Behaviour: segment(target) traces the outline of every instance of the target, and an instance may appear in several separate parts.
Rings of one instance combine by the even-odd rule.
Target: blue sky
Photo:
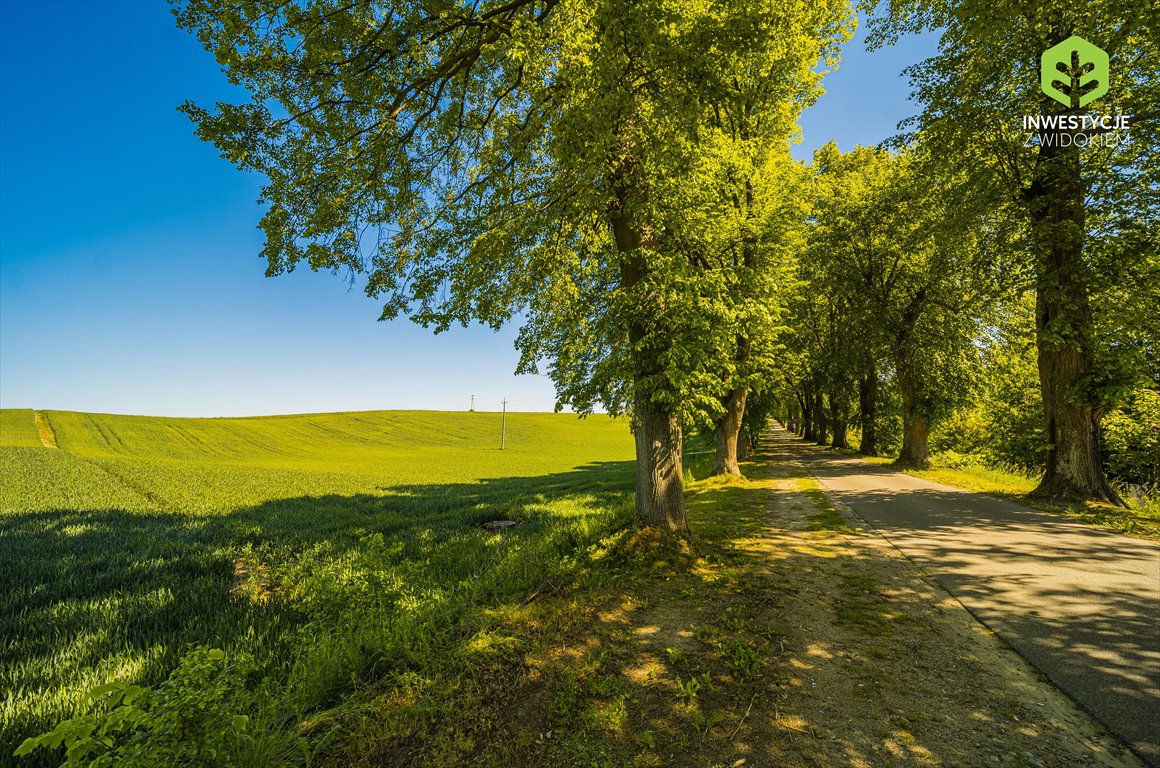
[[[238,172],[194,136],[189,120],[175,110],[186,98],[202,104],[241,99],[192,37],[177,29],[163,1],[0,2],[0,406],[184,416],[240,415],[390,408],[465,409],[473,393],[479,410],[496,410],[505,396],[512,410],[551,410],[554,388],[546,377],[514,376],[516,330],[458,329],[436,336],[406,320],[378,323],[379,306],[340,276],[303,271],[273,279],[265,279],[256,201],[261,180]],[[859,143],[876,143],[896,132],[896,122],[915,111],[900,69],[935,52],[930,38],[908,40],[892,49],[867,54],[858,35],[848,46],[840,70],[826,79],[827,94],[802,117],[803,142],[794,153],[803,158],[832,137],[844,151]]]

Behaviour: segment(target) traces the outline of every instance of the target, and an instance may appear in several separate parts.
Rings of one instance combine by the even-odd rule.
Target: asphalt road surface
[[[1160,544],[1116,534],[1006,501],[934,483],[804,444],[786,430],[774,428],[774,450],[785,451],[815,475],[824,486],[920,566],[979,619],[1153,766],[1160,766]]]

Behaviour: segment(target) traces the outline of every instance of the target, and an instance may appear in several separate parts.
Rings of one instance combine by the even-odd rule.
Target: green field
[[[45,411],[59,448],[42,447],[29,409],[0,411],[0,764],[19,742],[84,709],[83,693],[111,679],[153,684],[165,679],[185,652],[200,643],[251,659],[269,717],[298,720],[327,705],[373,669],[377,674],[421,665],[442,652],[439,644],[464,632],[463,621],[473,607],[519,596],[568,564],[568,555],[632,518],[632,444],[626,422],[598,415],[582,420],[566,414],[507,414],[507,450],[499,451],[499,413],[373,412],[230,419],[153,418]],[[503,535],[484,531],[478,524],[494,519],[516,519],[521,525]]]

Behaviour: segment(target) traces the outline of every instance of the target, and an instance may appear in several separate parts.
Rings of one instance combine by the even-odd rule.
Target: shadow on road
[[[1155,766],[1160,759],[1160,544],[1123,536],[1021,506],[1013,502],[951,488],[800,443],[782,429],[775,438],[780,460],[799,462],[809,469],[830,491],[934,577],[946,589],[1030,662]]]

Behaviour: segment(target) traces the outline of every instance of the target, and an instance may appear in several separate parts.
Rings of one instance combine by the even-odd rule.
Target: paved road
[[[1119,736],[1150,764],[1160,767],[1160,544],[1126,537],[998,499],[948,487],[805,445],[781,428],[772,433],[778,447],[803,463],[827,488],[936,579],[938,583],[1077,702]]]

